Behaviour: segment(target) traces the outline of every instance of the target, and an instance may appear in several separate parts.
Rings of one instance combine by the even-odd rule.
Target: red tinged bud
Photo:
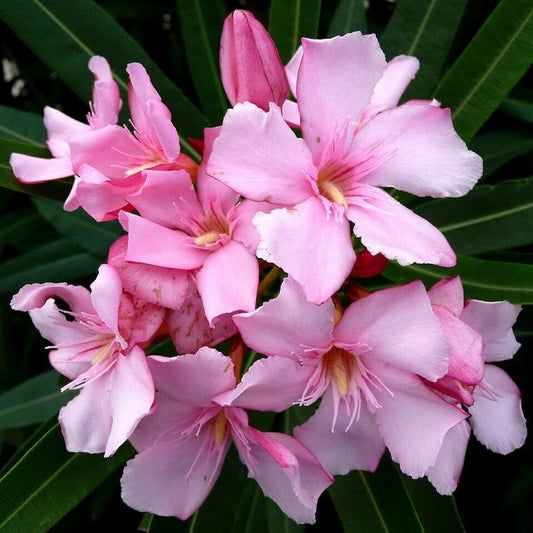
[[[250,12],[242,10],[236,10],[229,15],[224,22],[221,39],[220,56],[220,65],[222,82],[228,98],[232,106],[240,102],[249,101],[268,112],[269,102],[273,102],[281,107],[288,94],[288,83],[283,65],[276,47],[272,39],[264,27]]]

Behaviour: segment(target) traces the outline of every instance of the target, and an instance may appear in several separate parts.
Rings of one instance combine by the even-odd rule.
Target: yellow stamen
[[[212,230],[214,231],[209,231],[195,238],[194,242],[198,245],[203,245],[212,244],[216,242],[217,242],[220,237],[220,233],[217,231]]]
[[[341,395],[345,395],[348,393],[352,372],[352,367],[354,360],[353,356],[345,350],[335,347],[334,347],[325,355],[326,359],[325,362],[331,379],[336,383],[338,390]]]
[[[329,181],[325,181],[319,184],[319,190],[322,196],[335,203],[347,208],[347,203],[345,197],[343,193],[339,187],[333,183]]]
[[[95,356],[92,360],[91,362],[93,365],[99,362],[108,352],[110,348],[110,344],[107,344],[102,347]]]
[[[225,416],[224,410],[221,410],[217,415],[215,421],[214,428],[215,438],[215,442],[219,447],[223,443],[225,435],[227,420]]]

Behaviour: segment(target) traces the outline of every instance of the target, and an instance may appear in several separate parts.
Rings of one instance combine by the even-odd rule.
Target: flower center
[[[323,356],[323,367],[331,381],[334,382],[340,394],[343,396],[347,394],[350,388],[350,382],[354,374],[355,366],[355,360],[354,356],[344,349],[333,347]]]
[[[224,442],[225,432],[226,434],[227,420],[224,410],[222,408],[215,418],[214,426],[214,430],[215,442],[218,447]]]
[[[220,233],[219,232],[215,230],[211,230],[195,238],[194,242],[198,245],[203,245],[212,244],[216,242],[217,242],[220,237]]]

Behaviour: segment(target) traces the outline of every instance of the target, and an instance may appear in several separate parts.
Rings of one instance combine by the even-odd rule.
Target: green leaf
[[[82,248],[105,261],[110,247],[119,237],[125,234],[117,220],[115,221],[98,223],[83,211],[79,209],[73,212],[68,212],[64,211],[61,203],[42,199],[35,199],[34,203],[42,217],[47,221],[62,235],[69,238],[73,242],[77,244]]]
[[[533,91],[524,91],[516,91],[503,101],[498,110],[533,125]]]
[[[333,37],[337,35],[342,35],[354,31],[358,31],[365,32],[367,27],[366,12],[365,4],[364,0],[341,0],[335,12],[331,23],[327,33],[327,37]]]
[[[523,180],[509,181],[494,185],[479,185],[464,197],[433,200],[415,208],[416,213],[430,221],[442,231],[457,254],[474,255],[533,244],[533,177]]]
[[[21,153],[36,157],[50,158],[50,154],[45,146],[12,140],[13,139],[0,138],[0,186],[5,188],[35,196],[45,197],[60,200],[66,198],[70,189],[68,182],[64,180],[58,180],[44,184],[32,185],[24,185],[18,182],[14,175],[9,162],[12,152]]]
[[[493,12],[443,79],[435,91],[435,96],[443,105],[452,109],[455,127],[460,136],[469,141],[529,68],[533,60],[533,5],[530,0],[501,0]]]
[[[101,455],[81,453],[72,454],[66,451],[59,424],[55,424],[42,434],[38,434],[26,447],[24,454],[20,456],[0,478],[0,530],[4,533],[18,533],[22,531],[45,532],[89,494],[104,480],[134,454],[130,445],[124,445],[110,458],[104,459]]]
[[[502,129],[488,132],[484,134],[478,135],[469,143],[469,148],[479,154],[483,159],[483,177],[489,176],[501,167],[510,161],[529,152],[533,151],[533,131],[524,129]]]
[[[272,0],[270,8],[269,27],[269,32],[277,46],[281,58],[283,63],[287,63],[300,45],[302,37],[315,38],[317,34],[321,2],[321,0]]]
[[[190,73],[204,112],[215,125],[221,123],[225,112],[228,107],[228,102],[220,80],[219,61],[219,49],[222,27],[227,11],[220,0],[178,0],[177,3],[181,29]]]
[[[463,532],[464,528],[457,513],[453,498],[438,495],[433,487],[424,480],[412,480],[403,475],[387,455],[382,460],[377,470],[373,473],[354,471],[344,476],[337,476],[334,483],[328,490],[343,525],[345,533],[359,533],[363,532],[382,533],[428,532],[435,533],[454,533]]]
[[[403,0],[396,4],[395,10],[386,28],[380,38],[380,44],[389,59],[401,54],[416,56],[420,61],[420,68],[415,79],[411,82],[403,97],[405,99],[429,97],[438,80],[454,39],[466,5],[468,0],[448,0],[444,2],[440,0]]]
[[[72,282],[87,276],[94,277],[100,262],[96,257],[88,253],[68,238],[63,238],[56,241],[42,245],[22,255],[4,262],[0,266],[0,293],[14,293],[27,283],[46,282]]]
[[[61,392],[58,384],[59,376],[55,370],[51,370],[32,378],[0,395],[0,429],[20,427],[44,422],[57,413],[62,406],[76,395],[73,391]]]
[[[414,265],[403,267],[391,261],[383,272],[384,276],[392,281],[401,284],[407,283],[419,278],[428,288],[441,279],[460,275],[467,299],[479,299],[487,301],[496,301],[505,300],[517,304],[533,304],[533,265],[473,258],[465,256],[458,256],[457,266],[450,268],[446,268],[429,265]]]
[[[3,246],[7,244],[15,243],[21,239],[34,232],[35,228],[42,224],[42,218],[31,209],[10,210],[0,218],[0,246]]]
[[[93,80],[87,67],[90,56],[102,55],[110,62],[114,77],[123,91],[127,89],[128,81],[125,69],[127,63],[139,62],[144,65],[151,78],[153,84],[172,113],[174,122],[180,133],[180,143],[193,156],[195,152],[186,140],[187,136],[202,136],[204,127],[210,124],[203,115],[166,76],[157,65],[130,35],[100,7],[91,0],[70,0],[66,3],[62,0],[1,0],[0,5],[0,17],[8,24],[21,40],[83,100],[89,101]]]
[[[34,113],[31,113],[0,105],[0,136],[26,143],[40,146],[44,146],[47,136],[43,121],[43,117]]]

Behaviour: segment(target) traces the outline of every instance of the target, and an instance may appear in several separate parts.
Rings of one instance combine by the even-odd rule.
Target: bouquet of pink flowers
[[[454,128],[451,110],[436,99],[401,99],[420,67],[417,57],[400,55],[387,59],[375,34],[354,31],[328,38],[302,38],[293,56],[285,65],[269,33],[250,11],[234,10],[224,20],[220,45],[220,79],[230,105],[221,124],[205,127],[201,138],[183,138],[147,69],[139,62],[128,63],[127,107],[107,58],[93,54],[87,67],[95,78],[87,121],[83,123],[52,107],[44,108],[49,158],[13,152],[9,163],[18,182],[31,186],[74,176],[64,211],[84,210],[96,223],[118,222],[122,233],[113,242],[90,287],[62,282],[29,283],[12,297],[11,309],[26,312],[48,345],[50,364],[65,378],[62,389],[77,392],[59,411],[59,422],[67,451],[112,457],[128,443],[134,448],[120,479],[122,501],[135,510],[186,520],[197,512],[216,485],[232,443],[250,478],[296,524],[314,524],[320,494],[352,471],[374,472],[386,455],[410,478],[426,477],[439,495],[451,495],[458,485],[471,435],[495,453],[507,454],[525,444],[526,428],[518,386],[498,363],[511,359],[520,347],[512,330],[522,306],[502,299],[490,301],[465,296],[454,248],[439,228],[409,207],[408,197],[457,198],[468,194],[483,174],[482,158],[467,146]],[[395,282],[382,276],[385,269],[435,264],[444,274],[426,284],[415,277]]]

